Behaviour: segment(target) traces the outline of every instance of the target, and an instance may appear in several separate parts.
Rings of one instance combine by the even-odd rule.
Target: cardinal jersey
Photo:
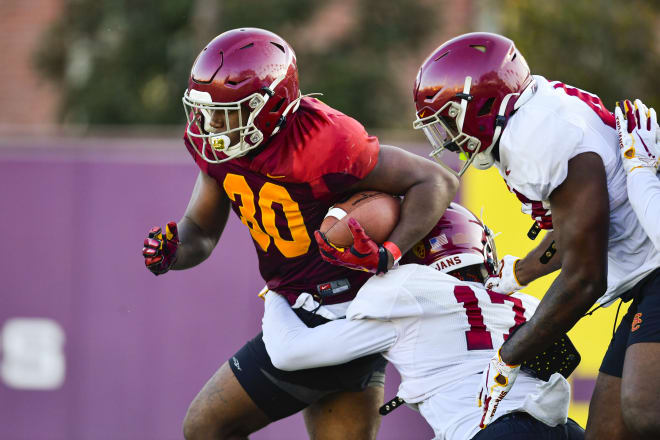
[[[233,210],[249,229],[258,255],[260,271],[269,288],[285,296],[292,305],[300,293],[305,292],[322,295],[324,304],[337,304],[351,299],[370,274],[331,265],[321,259],[313,234],[319,227],[330,206],[341,198],[349,187],[365,177],[376,165],[379,149],[378,139],[368,135],[358,122],[313,98],[303,98],[296,113],[288,118],[285,128],[273,138],[263,151],[251,158],[242,157],[218,164],[208,164],[195,152],[190,139],[184,136],[189,151],[202,171],[215,179],[229,197]]]
[[[521,200],[524,212],[528,213],[545,229],[553,229],[549,200],[550,194],[566,179],[569,160],[579,154],[592,151],[600,156],[605,168],[609,196],[608,289],[598,301],[602,304],[617,297],[633,286],[647,274],[660,265],[660,253],[656,250],[641,226],[629,202],[626,189],[626,175],[621,163],[613,114],[606,110],[601,100],[596,96],[558,82],[550,82],[539,76],[535,76],[537,89],[531,99],[523,104],[509,120],[500,140],[500,161],[495,163],[510,190]]]
[[[373,277],[363,287],[347,310],[347,318],[353,320],[378,320],[391,323],[395,330],[396,340],[383,354],[398,370],[402,379],[398,394],[408,403],[417,404],[420,411],[434,429],[438,439],[468,439],[477,433],[481,412],[476,403],[476,395],[484,368],[515,327],[530,318],[539,301],[521,292],[510,295],[500,294],[486,290],[481,284],[461,281],[427,266],[404,265],[382,277]],[[566,422],[570,393],[568,384],[564,378],[557,374],[547,383],[521,373],[514,386],[498,408],[497,418],[511,411],[522,410],[551,425]]]

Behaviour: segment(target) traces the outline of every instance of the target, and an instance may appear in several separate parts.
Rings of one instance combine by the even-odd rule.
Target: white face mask
[[[263,140],[263,134],[254,124],[254,120],[269,99],[267,94],[262,95],[255,93],[239,101],[227,103],[213,102],[209,93],[192,89],[185,92],[182,100],[188,123],[187,133],[198,154],[208,163],[221,163],[243,155],[260,145]],[[218,131],[211,124],[213,119],[222,121],[223,131]],[[201,148],[194,142],[194,138],[203,139]],[[249,112],[244,111],[245,107],[249,108]],[[232,144],[231,138],[237,138]]]

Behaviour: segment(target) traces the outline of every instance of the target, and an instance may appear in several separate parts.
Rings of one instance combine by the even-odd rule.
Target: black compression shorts
[[[625,294],[629,298],[634,298],[631,306],[619,325],[611,341],[600,368],[601,372],[617,377],[621,377],[627,347],[633,344],[643,342],[660,342],[660,267],[647,276]]]
[[[341,365],[294,371],[283,371],[274,367],[269,357],[262,339],[262,332],[248,342],[228,361],[235,376],[253,401],[273,421],[281,419],[298,412],[327,395],[338,391],[360,391],[369,386],[384,386],[384,374],[387,361],[379,354],[363,357]],[[312,327],[327,321],[319,316],[303,310],[295,310],[308,326]]]

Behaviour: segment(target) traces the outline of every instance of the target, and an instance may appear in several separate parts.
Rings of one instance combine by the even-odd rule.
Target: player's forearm
[[[313,328],[307,328],[291,309],[285,299],[270,291],[266,296],[265,312],[262,323],[264,344],[274,366],[285,371],[289,371],[341,364],[360,357],[386,350],[396,342],[396,331],[391,323],[372,320],[350,321],[342,318]]]
[[[227,222],[230,210],[230,201],[224,190],[215,179],[200,170],[183,218],[177,223],[180,242],[176,255],[176,261],[172,268],[177,270],[186,269],[197,265],[204,261],[210,255],[217,243]]]
[[[307,346],[304,336],[305,329],[307,328],[291,309],[287,301],[281,296],[273,292],[267,292],[265,299],[265,308],[262,320],[263,340],[267,351],[274,366],[282,370],[289,371],[296,369],[296,361],[298,356],[289,350],[290,346],[294,345],[300,350],[300,343],[304,344],[303,349]]]
[[[574,326],[577,322],[606,290],[606,279],[584,272],[570,274],[560,273],[544,296],[534,314],[527,324],[521,327],[502,347],[500,353],[502,360],[509,364],[519,364],[533,357],[558,339]]]
[[[189,218],[185,216],[177,225],[181,242],[176,254],[176,260],[172,268],[175,270],[181,270],[196,266],[208,258],[218,242],[218,238],[205,234],[197,224]]]
[[[601,158],[593,153],[583,153],[569,160],[567,178],[549,195],[555,229],[553,235],[561,254],[562,270],[542,299],[532,318],[502,346],[500,353],[502,360],[510,364],[518,364],[531,358],[551,344],[571,328],[607,289],[607,252],[609,217],[609,205],[605,170]]]
[[[405,193],[402,205],[400,221],[388,239],[397,244],[403,253],[407,252],[433,228],[455,196],[458,188],[458,179],[442,169],[442,173],[436,173],[413,185]]]
[[[627,181],[628,197],[635,213],[637,216],[644,230],[653,242],[656,249],[660,250],[660,179],[658,174],[654,173],[652,169],[641,167],[628,174]]]
[[[541,263],[541,258],[546,252],[554,240],[554,233],[550,230],[543,238],[539,245],[526,256],[517,262],[515,268],[515,275],[520,285],[526,285],[539,278],[555,271],[561,268],[561,257],[559,248],[546,264]]]

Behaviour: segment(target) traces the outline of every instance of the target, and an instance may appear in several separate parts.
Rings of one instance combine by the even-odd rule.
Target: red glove
[[[177,226],[176,222],[169,222],[166,226],[166,233],[164,238],[160,227],[156,226],[149,231],[148,237],[144,240],[143,255],[145,259],[145,264],[148,269],[156,275],[163,274],[170,270],[176,259],[176,252],[180,243],[178,236]]]
[[[351,269],[360,270],[378,274],[386,273],[388,270],[388,253],[386,248],[377,244],[367,235],[356,219],[350,218],[348,222],[348,226],[353,236],[354,243],[349,249],[338,248],[331,244],[319,230],[315,231],[315,236],[322,258],[326,261],[332,264],[347,267]]]

